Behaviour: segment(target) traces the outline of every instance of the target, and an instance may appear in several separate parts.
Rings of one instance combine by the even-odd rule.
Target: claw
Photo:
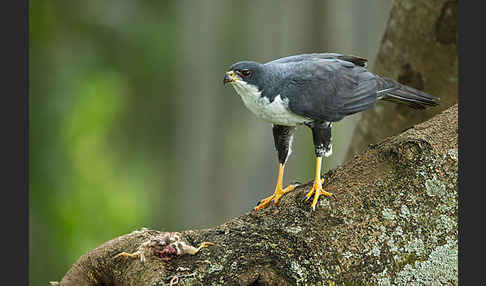
[[[256,207],[254,207],[254,211],[256,211],[260,209],[268,207],[269,204],[273,206],[277,205],[278,202],[281,197],[288,192],[294,190],[296,186],[294,185],[290,185],[285,188],[285,190],[282,186],[282,184],[284,169],[284,165],[285,164],[281,163],[279,169],[276,188],[275,189],[274,194],[260,201]]]
[[[262,200],[259,203],[254,209],[254,211],[256,211],[260,209],[268,207],[269,205],[272,207],[276,206],[281,197],[288,192],[289,192],[295,189],[295,185],[289,185],[284,189],[283,190],[281,186],[277,185],[277,187],[273,195]]]
[[[119,253],[112,258],[115,259],[122,256],[125,257],[136,258],[140,257],[140,253],[138,252],[130,253],[124,252],[120,252],[122,253]]]
[[[304,201],[306,201],[313,195],[315,196],[311,205],[312,210],[315,210],[315,206],[317,205],[318,199],[320,195],[324,195],[330,197],[332,196],[332,193],[327,192],[322,189],[322,185],[319,183],[314,183],[314,184],[312,188],[307,194],[304,198]]]
[[[214,245],[214,243],[208,242],[202,242],[198,248],[195,248],[191,246],[190,247],[186,247],[185,252],[190,254],[193,255],[194,255],[202,249],[210,246]]]

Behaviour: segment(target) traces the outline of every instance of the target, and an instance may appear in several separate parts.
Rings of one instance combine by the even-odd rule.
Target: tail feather
[[[429,106],[435,106],[439,104],[439,98],[431,95],[419,90],[402,84],[389,78],[384,78],[378,77],[376,78],[378,85],[378,99],[400,103],[406,104],[411,107],[417,109],[424,109]]]

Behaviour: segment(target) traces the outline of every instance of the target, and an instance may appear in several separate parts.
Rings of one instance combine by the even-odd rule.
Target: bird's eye
[[[247,70],[249,69],[243,69],[245,70],[241,70],[240,72],[243,76],[247,77],[251,75],[251,71]]]

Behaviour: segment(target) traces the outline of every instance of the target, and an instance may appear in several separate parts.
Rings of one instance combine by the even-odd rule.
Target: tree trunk
[[[386,102],[380,102],[375,109],[363,112],[354,132],[347,154],[345,159],[350,159],[355,153],[364,149],[367,145],[396,134],[401,130],[428,119],[456,103],[458,95],[458,62],[456,41],[457,37],[457,1],[437,0],[395,0],[393,4],[387,26],[373,70],[377,74],[395,79],[400,82],[439,97],[441,101],[439,107],[426,110],[414,110],[402,105]]]
[[[59,285],[135,285],[181,285],[370,285],[457,285],[458,277],[457,255],[458,213],[457,191],[458,165],[458,106],[454,105],[432,119],[407,130],[399,135],[370,146],[347,163],[325,174],[324,188],[334,194],[331,198],[321,197],[315,211],[310,213],[310,202],[303,202],[302,198],[311,187],[311,182],[300,186],[283,197],[277,206],[254,213],[248,213],[211,229],[188,230],[181,233],[182,241],[195,246],[204,241],[215,243],[196,254],[163,259],[154,251],[149,249],[144,263],[139,258],[113,257],[122,252],[134,253],[141,244],[163,233],[155,230],[135,231],[107,242],[82,256],[65,275]]]

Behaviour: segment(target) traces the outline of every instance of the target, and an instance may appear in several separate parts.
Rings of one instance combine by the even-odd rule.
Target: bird
[[[253,211],[267,208],[272,202],[275,207],[281,197],[296,188],[295,183],[283,188],[283,180],[285,165],[292,151],[291,146],[296,129],[300,126],[306,126],[311,129],[316,160],[315,175],[312,188],[302,200],[307,201],[314,195],[309,211],[314,211],[320,195],[331,197],[332,193],[326,191],[322,188],[324,181],[321,177],[322,158],[332,155],[332,140],[331,131],[333,123],[353,114],[374,108],[379,100],[404,104],[415,109],[422,109],[439,104],[440,99],[425,92],[400,83],[390,78],[374,74],[367,69],[367,59],[362,57],[337,53],[308,53],[289,56],[263,63],[252,61],[239,61],[231,65],[224,74],[223,85],[230,84],[241,98],[245,106],[258,117],[272,124],[272,131],[279,164],[276,187],[272,195],[258,202]]]

